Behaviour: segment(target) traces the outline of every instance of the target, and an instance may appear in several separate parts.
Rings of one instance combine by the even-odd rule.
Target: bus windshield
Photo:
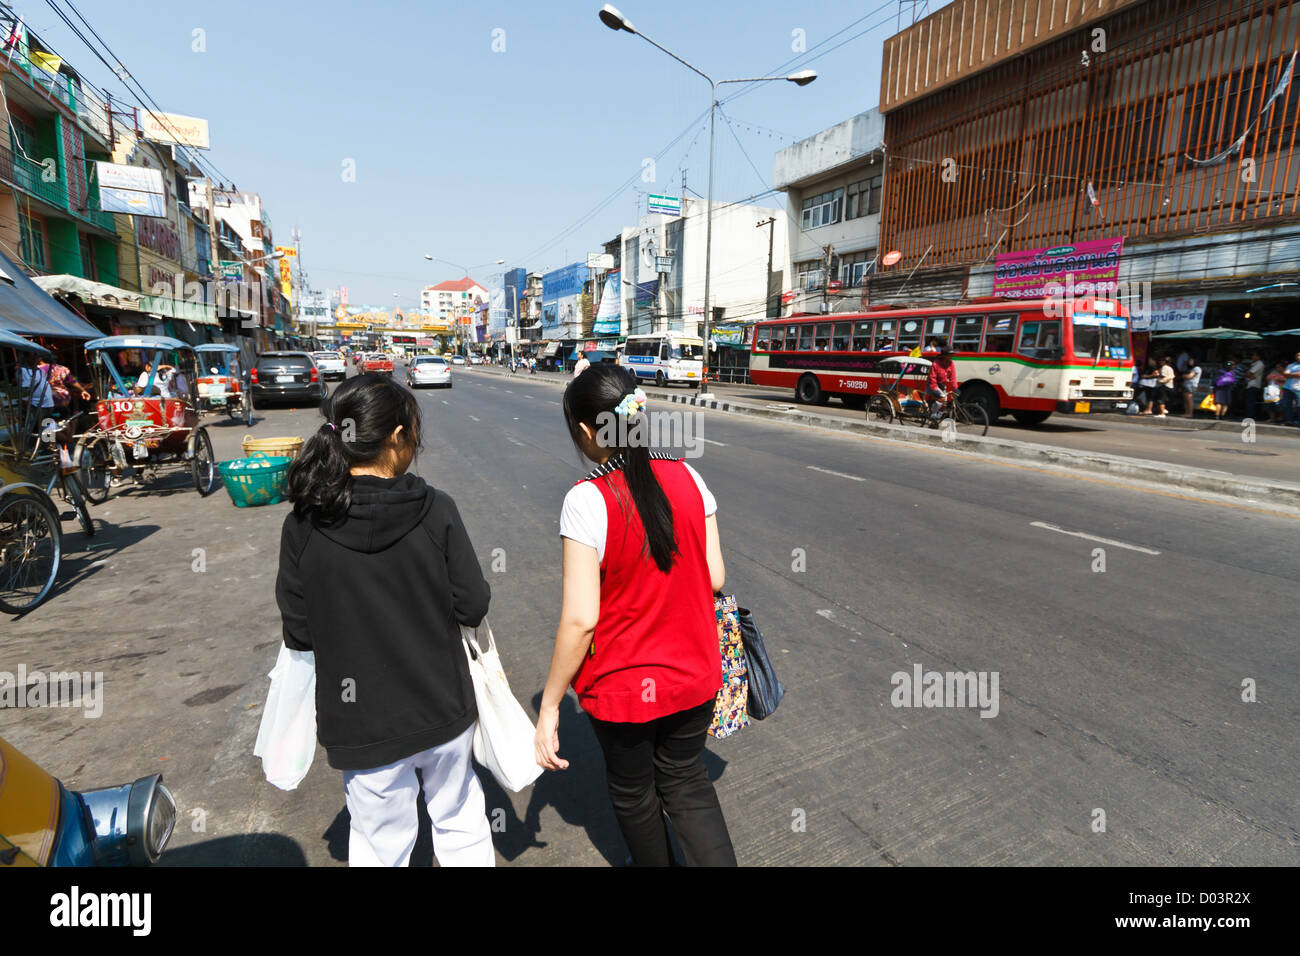
[[[703,352],[702,345],[694,343],[679,343],[672,346],[670,350],[670,358],[674,359],[695,360],[700,360]]]
[[[1126,360],[1128,356],[1128,339],[1127,328],[1122,319],[1082,314],[1074,316],[1072,321],[1073,341],[1073,356],[1077,358]]]

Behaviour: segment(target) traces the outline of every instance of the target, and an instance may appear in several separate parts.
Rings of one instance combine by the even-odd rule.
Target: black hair
[[[420,448],[421,438],[421,416],[415,396],[387,375],[366,373],[348,379],[322,401],[320,409],[326,421],[306,442],[287,472],[286,496],[293,504],[295,514],[328,524],[342,520],[350,506],[353,481],[350,471],[352,467],[374,464],[390,452],[389,438],[400,424],[408,447]]]
[[[621,456],[622,468],[632,500],[645,532],[648,552],[661,572],[668,573],[678,552],[674,531],[672,508],[651,467],[651,455],[648,442],[629,439],[636,434],[647,434],[645,429],[620,428],[606,429],[601,426],[612,421],[615,407],[638,387],[635,375],[627,369],[614,364],[593,364],[567,386],[563,398],[563,411],[574,445],[581,453],[580,424],[585,424],[596,430],[599,436],[612,430],[615,437],[611,447],[616,455]]]

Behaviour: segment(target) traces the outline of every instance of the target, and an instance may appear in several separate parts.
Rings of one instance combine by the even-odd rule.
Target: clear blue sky
[[[423,260],[426,253],[470,266],[497,260],[538,272],[582,259],[645,211],[634,190],[679,194],[682,168],[692,191],[707,191],[707,115],[657,161],[655,183],[641,181],[642,159],[656,156],[708,107],[708,84],[635,35],[611,32],[597,18],[598,0],[535,2],[346,2],[339,0],[190,2],[71,0],[163,110],[207,118],[213,147],[205,156],[231,183],[262,195],[279,245],[301,228],[303,263],[314,287],[348,286],[351,301],[412,307],[423,285],[462,275],[454,268]],[[614,5],[639,29],[717,79],[789,72],[806,64],[821,74],[808,88],[771,82],[723,105],[737,136],[719,122],[715,197],[729,202],[770,190],[774,151],[878,104],[881,42],[895,31],[897,2],[824,0],[802,8],[774,0],[622,0]],[[24,0],[13,4],[28,25],[94,84],[120,95],[124,88],[42,1]],[[342,180],[345,160],[355,160],[356,182]],[[806,54],[796,54],[794,30],[804,30]],[[497,266],[471,273],[484,283]],[[194,52],[196,29],[206,51]],[[743,88],[722,87],[723,98]]]

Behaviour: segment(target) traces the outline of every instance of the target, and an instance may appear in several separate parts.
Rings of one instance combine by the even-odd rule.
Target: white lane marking
[[[555,401],[551,400],[547,400],[549,404],[555,405],[559,405],[562,403]]]
[[[530,400],[533,400],[533,396],[526,393],[525,393],[524,397]]]
[[[442,400],[442,404],[447,405],[449,405],[449,403],[446,399]]]
[[[1154,556],[1161,555],[1160,551],[1150,549],[1116,540],[1074,531],[1070,531],[1048,523],[1035,521],[1031,522],[1031,526],[1063,534],[1114,546]]]
[[[715,445],[721,447],[727,447],[726,443],[724,443],[709,439],[700,437],[700,440],[707,443]]]
[[[516,439],[512,436],[507,436],[508,441],[517,446],[523,447],[527,447],[525,443]]]
[[[509,389],[505,389],[505,392],[508,394],[513,394],[513,391]]]
[[[860,636],[864,636],[862,632],[846,624],[835,619],[833,610],[829,609],[818,609],[815,613],[840,627],[850,631],[854,634]],[[856,643],[857,638],[850,638],[850,641]]]
[[[857,481],[865,481],[865,478],[827,469],[822,468],[815,466],[807,466],[809,470],[813,470],[835,476]]]
[[[481,421],[478,417],[471,415],[470,414],[469,418],[474,421],[477,422]]]

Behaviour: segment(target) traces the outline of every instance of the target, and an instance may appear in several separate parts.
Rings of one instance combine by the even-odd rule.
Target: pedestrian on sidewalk
[[[703,866],[735,865],[736,859],[719,801],[701,760],[721,680],[721,661],[713,594],[724,585],[725,573],[717,526],[715,500],[699,475],[686,463],[651,451],[636,423],[644,414],[645,397],[628,369],[600,363],[567,385],[562,406],[571,437],[582,454],[599,465],[565,495],[560,521],[563,550],[563,601],[550,670],[542,697],[535,740],[537,763],[552,771],[569,767],[559,755],[558,707],[571,683],[604,753],[608,793],[635,866],[668,866],[673,860],[663,816],[667,812],[689,864]]]
[[[1215,421],[1221,420],[1227,415],[1231,402],[1233,391],[1237,382],[1236,374],[1232,363],[1227,363],[1220,371],[1215,379],[1214,388]]]
[[[406,866],[417,839],[418,770],[433,831],[433,848],[440,865],[495,865],[483,791],[470,760],[478,709],[458,625],[477,626],[486,614],[491,593],[452,497],[407,472],[421,444],[421,418],[415,396],[386,375],[365,372],[344,382],[322,404],[326,422],[309,438],[288,471],[287,490],[293,509],[284,522],[276,591],[286,647],[316,653],[318,738],[332,767],[341,770],[350,819],[349,862],[350,866]]]
[[[1157,412],[1154,417],[1161,418],[1167,417],[1167,404],[1172,400],[1175,377],[1175,372],[1170,363],[1171,359],[1166,355],[1160,361],[1157,385],[1156,402]]]
[[[583,373],[591,364],[584,352],[575,364],[573,371],[573,376],[575,379]]]
[[[1264,402],[1269,411],[1270,423],[1278,424],[1284,421],[1283,395],[1285,391],[1286,376],[1284,362],[1280,361],[1275,363],[1266,376],[1263,397]]]
[[[1252,351],[1249,356],[1250,360],[1245,377],[1244,401],[1246,418],[1254,420],[1262,397],[1265,366],[1259,351]]]
[[[1159,373],[1157,363],[1153,357],[1148,357],[1145,361],[1145,366],[1138,380],[1138,390],[1134,398],[1142,407],[1138,414],[1151,416],[1153,405],[1157,396],[1158,382]]]
[[[1195,417],[1195,396],[1202,374],[1202,369],[1193,357],[1189,356],[1186,363],[1186,368],[1182,375],[1182,391],[1186,417],[1191,418]]]
[[[1282,390],[1283,417],[1286,425],[1300,428],[1300,352],[1296,352],[1292,362],[1285,367],[1286,382]]]

